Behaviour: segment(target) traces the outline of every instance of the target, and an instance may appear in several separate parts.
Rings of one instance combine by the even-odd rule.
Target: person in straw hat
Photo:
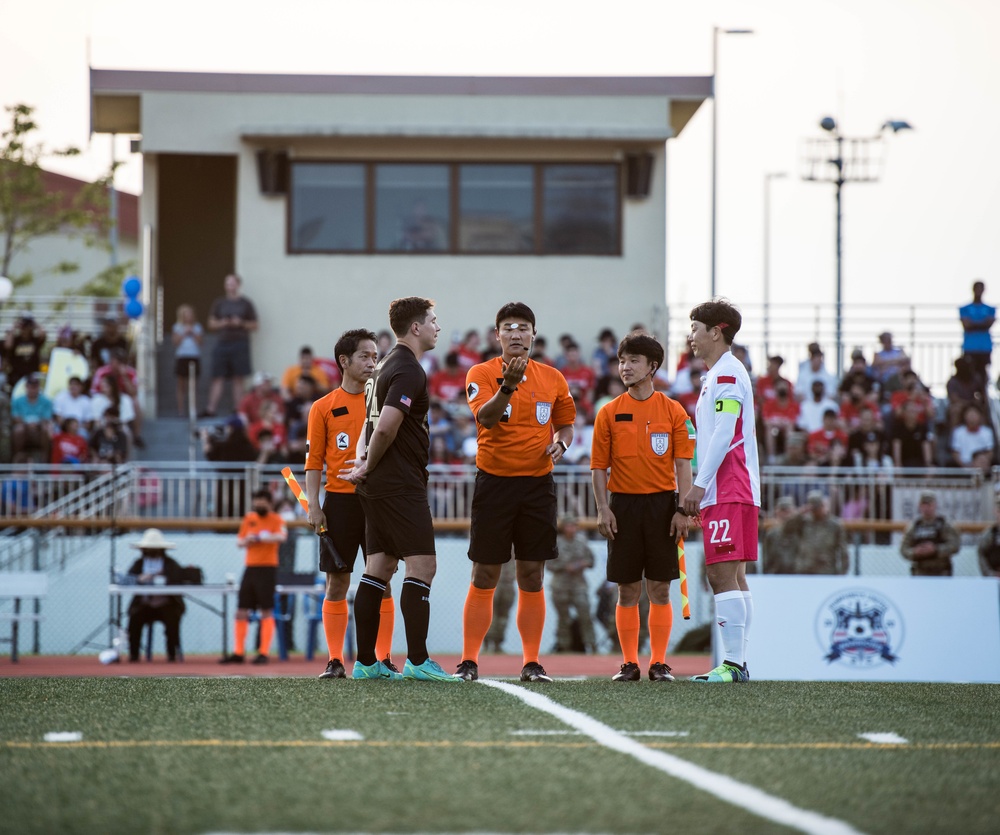
[[[186,607],[181,596],[175,595],[134,595],[129,605],[128,614],[129,657],[131,662],[138,662],[139,658],[142,630],[148,624],[158,621],[164,624],[166,636],[167,658],[171,662],[175,661],[180,643],[179,636],[180,621]],[[183,582],[183,569],[174,559],[167,555],[167,551],[176,548],[175,543],[166,540],[159,529],[149,527],[137,542],[130,543],[130,547],[140,550],[140,555],[126,573],[135,577],[137,584],[144,585],[152,584],[175,585]]]

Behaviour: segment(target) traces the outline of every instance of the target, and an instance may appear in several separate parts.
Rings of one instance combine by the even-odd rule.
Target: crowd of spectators
[[[60,329],[50,345],[48,334],[29,313],[22,314],[5,334],[0,352],[0,408],[3,430],[0,434],[0,461],[22,464],[30,462],[62,464],[125,462],[134,448],[143,448],[142,415],[138,399],[139,379],[131,361],[131,345],[118,317],[108,316],[97,333],[85,333],[66,325]]]

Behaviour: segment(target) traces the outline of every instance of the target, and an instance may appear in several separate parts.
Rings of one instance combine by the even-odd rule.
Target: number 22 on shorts
[[[731,542],[730,531],[730,523],[729,519],[722,519],[714,520],[708,521],[708,528],[710,536],[709,540],[711,544],[717,544]]]

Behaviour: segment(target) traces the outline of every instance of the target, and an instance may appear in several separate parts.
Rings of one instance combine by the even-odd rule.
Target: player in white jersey
[[[692,680],[704,682],[744,682],[749,680],[746,662],[746,643],[753,611],[752,599],[746,579],[746,564],[757,560],[760,483],[752,384],[744,366],[731,354],[731,344],[743,321],[739,312],[729,301],[713,300],[692,309],[690,343],[695,355],[705,360],[709,370],[696,408],[698,472],[693,485],[681,501],[686,514],[701,517],[707,576],[715,597],[717,621],[721,629],[724,657],[722,665]]]

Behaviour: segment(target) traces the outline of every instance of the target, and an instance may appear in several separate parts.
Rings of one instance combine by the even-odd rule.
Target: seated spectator
[[[773,399],[768,399],[763,402],[761,410],[761,417],[763,429],[763,437],[767,463],[772,464],[780,463],[783,457],[787,455],[790,438],[794,434],[799,420],[800,404],[792,397],[790,387],[785,381],[775,387]]]
[[[813,390],[813,384],[818,381],[823,383],[824,389],[828,396],[833,396],[837,390],[839,381],[836,376],[827,370],[825,366],[824,354],[818,343],[813,342],[808,346],[809,358],[800,364],[798,375],[795,384],[795,397],[800,401],[804,401],[810,397]]]
[[[954,362],[955,372],[947,381],[946,390],[948,405],[948,426],[952,428],[957,427],[962,421],[962,415],[968,405],[984,406],[985,400],[986,379],[977,370],[974,364],[966,355],[958,357]]]
[[[93,433],[88,441],[93,463],[116,464],[124,463],[128,457],[128,436],[122,427],[117,407],[109,406],[102,414]]]
[[[983,415],[978,406],[969,404],[964,410],[962,423],[952,431],[950,449],[953,462],[960,467],[969,468],[981,468],[984,462],[986,465],[985,472],[989,471],[992,462],[995,445],[995,441],[992,430],[984,424]]]
[[[809,433],[806,443],[806,452],[809,463],[824,467],[834,467],[846,463],[848,442],[848,437],[841,427],[836,409],[829,409],[824,412],[822,426],[819,430]]]
[[[484,340],[485,346],[480,355],[483,362],[502,355],[502,350],[499,339],[494,326],[490,325],[484,329]]]
[[[824,382],[816,378],[811,384],[810,397],[802,401],[800,405],[800,412],[797,424],[798,428],[809,434],[823,428],[823,415],[829,410],[839,413],[839,405],[827,395],[827,391]]]
[[[781,375],[780,370],[785,360],[779,355],[775,355],[768,358],[767,369],[765,373],[757,378],[755,385],[756,406],[759,411],[765,401],[775,398],[775,387],[783,383],[790,393],[793,389],[792,383]]]
[[[676,399],[681,395],[696,390],[700,390],[701,383],[700,377],[706,373],[707,367],[703,359],[694,356],[689,350],[687,354],[682,354],[678,361],[674,383],[670,394]],[[693,374],[695,370],[699,370],[699,377],[696,383]]]
[[[103,392],[102,384],[104,380],[110,378],[114,380],[121,395],[129,397],[132,403],[132,419],[126,416],[126,410],[119,405],[123,421],[127,422],[132,431],[132,441],[140,450],[145,446],[141,434],[142,415],[138,402],[137,372],[133,367],[127,364],[127,355],[122,349],[116,349],[111,352],[111,358],[108,364],[97,369],[93,377],[91,394]]]
[[[899,374],[910,368],[910,359],[902,349],[893,344],[893,335],[889,332],[884,332],[877,336],[882,348],[874,354],[871,370],[873,376],[884,388],[894,374]]]
[[[180,646],[180,622],[185,609],[183,598],[177,595],[134,595],[128,608],[129,658],[131,662],[139,662],[143,627],[158,621],[165,625],[167,660],[173,662],[177,660],[177,653]],[[166,551],[176,547],[174,543],[165,540],[158,529],[152,528],[146,530],[139,541],[130,545],[141,553],[126,573],[136,578],[138,585],[149,585],[162,581],[166,586],[183,584],[184,574],[182,567],[168,555]]]
[[[460,365],[458,354],[453,351],[446,355],[443,368],[435,372],[429,379],[429,393],[431,398],[435,398],[444,403],[452,402],[460,399],[464,399],[466,382],[466,372]]]
[[[53,413],[58,420],[75,419],[84,435],[88,435],[93,426],[95,417],[92,405],[92,398],[84,392],[83,382],[78,376],[74,376],[69,379],[67,388],[57,394],[53,400]]]
[[[841,521],[830,513],[829,499],[820,491],[814,490],[807,495],[807,505],[800,514],[790,519],[786,524],[788,534],[799,537],[799,548],[790,573],[813,575],[847,575],[849,564],[848,539]]]
[[[226,422],[222,432],[203,429],[201,433],[204,457],[209,461],[234,464],[228,467],[224,466],[218,468],[219,477],[216,481],[214,512],[218,518],[242,518],[246,513],[246,500],[245,467],[238,465],[256,461],[259,453],[247,436],[244,423],[238,415],[232,415]],[[304,453],[299,460],[304,460]]]
[[[476,428],[472,419],[471,411],[467,408],[455,413],[452,418],[453,424],[454,449],[456,454],[460,455],[462,462],[468,464],[475,464],[476,455],[478,446]]]
[[[255,443],[258,453],[255,462],[262,465],[288,464],[289,459],[283,446],[279,444],[275,435],[271,428],[265,426],[260,428],[256,437]]]
[[[863,351],[859,348],[855,348],[852,352],[850,365],[841,380],[839,390],[841,397],[847,395],[855,385],[859,385],[865,396],[873,395],[878,396],[878,386],[865,358]]]
[[[389,330],[380,330],[377,335],[377,341],[378,359],[381,360],[392,350],[396,343],[394,335]]]
[[[89,448],[87,440],[79,431],[79,421],[75,418],[69,417],[62,420],[60,424],[60,431],[53,436],[51,444],[51,464],[77,464],[86,463],[89,457]]]
[[[284,416],[282,408],[272,400],[265,400],[261,405],[258,419],[247,426],[247,434],[254,446],[259,449],[261,445],[259,437],[263,432],[268,432],[271,437],[272,445],[279,451],[283,451],[286,446],[286,428],[284,422]]]
[[[953,576],[952,557],[960,550],[960,537],[954,527],[938,514],[936,495],[930,491],[921,492],[918,506],[919,516],[905,532],[900,545],[900,552],[905,559],[911,562],[911,575],[916,576]]]
[[[933,449],[934,433],[930,427],[920,422],[917,407],[912,401],[906,401],[901,406],[900,419],[894,421],[889,433],[893,460],[896,467],[924,467],[928,468],[933,466]]]
[[[900,412],[901,406],[905,401],[913,404],[919,421],[926,425],[933,425],[936,412],[934,400],[915,372],[908,370],[901,374],[902,387],[892,393],[889,402],[892,412],[893,419],[897,418]]]
[[[696,422],[696,411],[697,403],[701,393],[704,371],[700,366],[700,362],[689,366],[688,374],[689,384],[684,392],[678,394],[674,392],[672,396],[685,410],[695,426]]]
[[[114,407],[117,417],[126,432],[126,437],[129,437],[127,428],[133,425],[136,418],[136,413],[133,399],[127,394],[120,391],[116,376],[105,375],[99,383],[99,391],[91,397],[92,412],[95,416],[103,416],[108,408]]]
[[[626,391],[625,387],[619,375],[616,373],[600,379],[597,383],[595,389],[595,399],[594,410],[595,414],[607,403],[615,399]]]
[[[856,428],[848,434],[848,458],[857,466],[863,466],[862,461],[874,460],[879,461],[888,453],[888,446],[885,434],[878,424],[878,411],[870,406],[860,409],[858,424]]]
[[[51,443],[51,422],[53,418],[53,409],[51,400],[41,393],[41,386],[38,374],[32,373],[26,376],[25,394],[15,397],[11,403],[13,463],[25,463],[32,459],[42,462],[49,462]]]
[[[237,411],[243,419],[246,425],[251,425],[260,420],[260,411],[263,403],[272,401],[280,411],[284,411],[284,401],[274,385],[273,377],[265,372],[258,371],[254,375],[252,388],[241,400],[238,406]]]
[[[294,396],[297,381],[303,376],[309,376],[315,384],[317,396],[324,394],[331,389],[331,384],[327,373],[315,363],[312,348],[304,345],[300,350],[298,363],[288,367],[282,375],[281,386],[281,395],[287,401]]]
[[[597,338],[597,345],[593,352],[591,359],[591,365],[598,380],[605,376],[617,374],[618,366],[618,342],[613,331],[606,327],[599,334]]]
[[[296,460],[301,453],[303,461],[306,452],[308,414],[313,402],[319,397],[314,380],[310,375],[303,374],[296,381],[292,397],[285,401],[284,409],[285,441],[289,456]]]
[[[530,355],[530,360],[549,366],[554,366],[553,362],[547,354],[547,340],[542,336],[536,336],[532,344]]]
[[[559,338],[560,353],[555,360],[555,366],[561,370],[565,364],[566,360],[566,352],[569,346],[576,343],[572,335],[568,333],[562,333]]]
[[[733,354],[744,366],[747,372],[751,377],[753,376],[751,360],[747,346],[741,344],[733,343],[731,350]]]
[[[89,359],[92,371],[110,363],[114,351],[119,350],[124,352],[127,358],[129,351],[129,342],[125,335],[120,331],[118,317],[112,315],[106,317],[103,324],[101,333],[91,342]]]
[[[444,440],[446,449],[450,452],[455,452],[455,442],[451,417],[442,402],[436,399],[431,399],[429,404],[428,421],[429,442],[433,444],[434,440],[439,437]]]
[[[580,465],[589,465],[594,429],[592,422],[588,423],[586,416],[582,411],[578,410],[575,419],[573,442],[560,460],[567,464]]]
[[[480,336],[477,330],[469,328],[466,332],[461,343],[458,347],[456,352],[461,369],[466,372],[473,366],[482,361],[482,354],[480,346]]]
[[[561,368],[562,373],[571,390],[576,390],[574,397],[578,409],[582,407],[588,412],[593,411],[594,393],[597,378],[592,368],[583,362],[579,345],[575,341],[566,345],[564,355],[565,361]]]
[[[879,405],[877,397],[872,390],[866,393],[862,383],[855,380],[847,391],[841,393],[839,414],[845,429],[849,432],[859,427],[861,412],[867,410],[879,410]]]
[[[24,314],[10,329],[5,336],[4,350],[8,383],[12,391],[19,380],[31,374],[38,374],[41,368],[42,349],[46,341],[46,334],[30,314]]]

